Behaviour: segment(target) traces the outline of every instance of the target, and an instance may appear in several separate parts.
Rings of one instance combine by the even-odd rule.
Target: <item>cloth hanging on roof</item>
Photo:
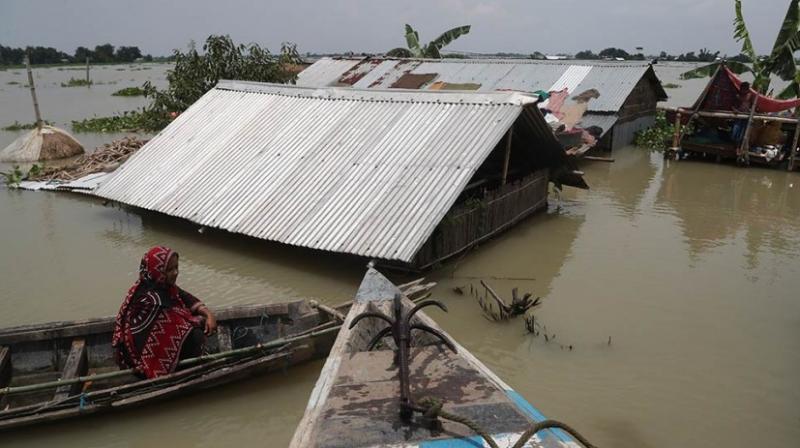
[[[751,88],[751,92],[757,97],[756,112],[768,113],[771,112],[778,112],[800,106],[800,98],[792,100],[780,100],[759,93]],[[738,94],[742,81],[727,67],[723,66],[722,68]]]

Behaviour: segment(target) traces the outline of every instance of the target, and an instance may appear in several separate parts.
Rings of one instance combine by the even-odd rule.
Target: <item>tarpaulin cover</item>
[[[700,108],[703,110],[732,110],[737,101],[740,88],[742,81],[732,71],[723,65],[712,80],[705,98]],[[751,92],[757,97],[756,112],[765,113],[778,112],[800,106],[800,99],[786,100],[779,100],[759,93],[751,88]]]

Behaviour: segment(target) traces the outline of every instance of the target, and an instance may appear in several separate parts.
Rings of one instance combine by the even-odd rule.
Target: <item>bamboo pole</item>
[[[753,97],[753,101],[748,118],[747,124],[743,138],[741,144],[739,148],[739,156],[743,158],[745,164],[749,164],[749,137],[753,119],[757,103],[757,97]]]
[[[691,110],[682,108],[664,108],[661,110],[670,111],[674,111],[684,113],[694,114],[698,116],[715,118],[746,119],[751,115],[739,113],[718,111],[710,112],[712,111],[699,111],[695,112]],[[753,114],[753,119],[791,124],[795,124],[800,122],[800,117],[796,118],[791,118],[776,116]]]
[[[225,358],[229,358],[251,354],[257,352],[281,347],[287,344],[339,330],[341,326],[336,326],[313,332],[299,334],[301,335],[285,338],[281,338],[265,343],[224,352],[197,357],[183,360],[178,363],[178,367],[186,367],[196,365],[205,362]],[[0,396],[55,388],[66,385],[115,378],[134,373],[132,369],[122,370],[73,378],[69,379],[46,382],[23,386],[11,387],[7,387],[0,389]]]
[[[90,59],[87,55],[86,60],[86,80],[87,86],[90,81]]]
[[[34,81],[31,68],[30,60],[30,56],[26,54],[25,59],[26,67],[29,85],[31,93],[34,108],[36,119],[36,126],[40,131],[43,125],[36,93],[35,88]]]
[[[505,185],[507,181],[508,170],[510,161],[511,145],[512,141],[513,129],[513,123],[508,131],[507,135],[504,161],[501,181],[501,185]]]
[[[795,163],[796,157],[796,150],[800,136],[800,121],[799,119],[795,126],[795,130],[791,146],[790,147],[790,159],[788,169],[790,171],[794,170]],[[795,110],[795,117],[800,119],[800,105]]]

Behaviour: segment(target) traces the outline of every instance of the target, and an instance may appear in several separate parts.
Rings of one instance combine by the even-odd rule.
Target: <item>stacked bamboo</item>
[[[38,175],[30,176],[28,180],[43,181],[50,181],[54,180],[71,181],[93,173],[113,171],[123,163],[134,153],[145,144],[147,140],[142,140],[132,136],[129,136],[98,147],[93,153],[79,157],[73,162],[65,166],[46,168]]]

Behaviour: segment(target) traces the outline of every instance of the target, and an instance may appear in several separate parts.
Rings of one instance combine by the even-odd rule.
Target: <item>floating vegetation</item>
[[[27,173],[21,170],[19,165],[15,165],[11,171],[7,172],[0,172],[0,173],[4,178],[6,186],[10,188],[18,188],[20,183],[21,182],[30,178],[41,174],[43,167],[37,164],[33,164]]]
[[[90,80],[73,78],[69,78],[71,79],[66,83],[61,83],[61,87],[73,87],[90,86],[94,83]]]
[[[20,123],[15,120],[13,124],[6,126],[1,129],[4,131],[11,131],[30,130],[36,128],[36,123]],[[43,120],[43,124],[48,125],[52,125],[52,123]]]
[[[9,85],[17,85],[21,84],[17,81],[10,81],[5,84]]]
[[[97,133],[114,132],[134,132],[142,130],[149,130],[156,129],[155,126],[159,125],[163,118],[150,111],[143,110],[141,111],[127,111],[120,115],[105,117],[98,117],[81,120],[73,120],[71,123],[72,129],[76,132],[93,132]]]
[[[662,84],[662,87],[666,89],[671,89],[680,88],[681,86],[680,84],[672,83],[664,83],[666,84]]]
[[[129,87],[125,88],[115,91],[117,92],[112,93],[112,96],[123,96],[127,97],[144,96],[146,92],[142,88],[138,87]]]

